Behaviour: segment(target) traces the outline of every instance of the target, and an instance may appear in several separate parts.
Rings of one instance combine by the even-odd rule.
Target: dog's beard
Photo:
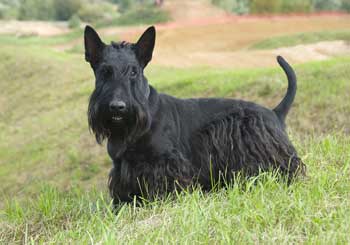
[[[134,113],[133,122],[134,123],[130,124],[129,130],[126,136],[126,142],[130,144],[131,143],[133,143],[142,136],[148,131],[150,130],[151,124],[151,117],[150,112],[147,106],[143,106],[143,104],[137,103],[137,106],[134,107]]]
[[[102,109],[106,107],[99,107],[92,96],[90,99],[88,110],[88,122],[90,130],[95,134],[96,140],[100,145],[104,140],[105,139],[110,137],[111,133],[110,129],[108,128],[107,111],[106,111]]]
[[[147,104],[136,103],[130,108],[129,112],[120,116],[121,120],[115,120],[115,116],[108,111],[108,106],[104,105],[100,105],[96,102],[92,96],[89,103],[88,114],[88,118],[89,126],[92,131],[95,134],[96,140],[100,145],[105,139],[113,138],[121,140],[128,144],[132,144],[149,130],[151,125],[151,118],[150,113],[148,109]]]

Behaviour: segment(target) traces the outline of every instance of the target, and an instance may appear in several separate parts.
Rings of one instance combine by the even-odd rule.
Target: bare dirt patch
[[[288,59],[291,63],[301,63],[309,61],[324,60],[336,56],[350,55],[350,44],[343,41],[332,41],[328,42],[321,42],[313,44],[304,45],[300,45],[293,47],[282,48],[271,50],[243,50],[224,52],[219,51],[207,52],[194,52],[188,55],[182,57],[178,56],[174,58],[168,59],[164,57],[156,57],[155,59],[156,63],[167,66],[184,67],[189,67],[199,65],[218,67],[237,68],[265,67],[274,66],[276,65],[276,56],[281,55]]]
[[[320,43],[273,50],[248,50],[248,47],[255,43],[268,38],[304,32],[330,31],[350,29],[350,15],[339,13],[326,13],[306,15],[305,14],[272,16],[236,16],[228,13],[210,4],[208,0],[195,0],[191,1],[181,0],[165,1],[164,8],[170,12],[173,21],[156,25],[157,31],[157,42],[154,54],[153,63],[160,65],[179,67],[198,66],[249,67],[264,67],[276,64],[275,59],[276,54],[284,55],[293,62],[303,62],[314,60],[326,59],[330,57],[349,53],[349,45],[341,41]],[[135,42],[147,26],[125,27],[115,26],[99,29],[98,32],[104,37]],[[83,43],[81,38],[55,48],[62,50],[66,50]]]
[[[320,42],[313,44],[302,45],[298,45],[293,47],[283,48],[279,48],[272,51],[275,55],[279,54],[287,56],[291,59],[297,62],[301,62],[305,59],[310,60],[324,60],[334,56],[338,56],[342,55],[346,56],[350,55],[350,43],[345,41],[323,41],[325,42]]]
[[[350,15],[314,15],[312,16],[300,16],[254,17],[250,18],[246,17],[239,17],[220,19],[212,19],[212,23],[201,25],[188,25],[174,26],[167,28],[163,25],[158,26],[157,44],[154,57],[154,62],[163,65],[175,66],[180,67],[187,66],[202,65],[234,67],[245,67],[268,66],[275,63],[274,57],[276,53],[283,54],[297,62],[303,62],[311,60],[317,60],[335,55],[348,53],[349,46],[343,42],[328,42],[319,44],[307,45],[303,45],[293,48],[288,48],[274,50],[256,51],[246,49],[251,45],[266,38],[303,32],[309,32],[343,30],[350,28]],[[137,35],[141,33],[131,35],[126,33],[125,40],[135,40]]]
[[[285,16],[234,16],[226,14],[221,16],[211,17],[200,19],[193,19],[183,20],[162,24],[156,25],[157,31],[157,42],[154,54],[153,63],[161,65],[180,67],[196,66],[201,65],[210,66],[233,67],[264,67],[275,65],[275,56],[279,54],[283,55],[293,62],[304,62],[314,60],[326,59],[333,56],[340,55],[344,55],[349,53],[349,45],[343,41],[328,42],[284,48],[273,50],[248,50],[248,47],[255,43],[265,39],[277,36],[290,35],[295,33],[306,32],[329,31],[350,29],[350,15],[340,14],[291,15]],[[99,30],[102,36],[114,36],[118,37],[122,40],[135,41],[147,26],[139,26],[134,28],[119,28],[113,27]]]

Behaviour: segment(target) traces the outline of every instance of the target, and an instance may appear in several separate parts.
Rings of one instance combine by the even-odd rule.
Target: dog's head
[[[150,88],[143,72],[144,69],[151,59],[155,42],[155,29],[153,26],[148,28],[142,35],[136,43],[130,43],[124,42],[116,43],[112,42],[110,45],[106,45],[100,38],[96,31],[88,25],[84,32],[85,52],[85,58],[90,64],[95,76],[95,88],[90,98],[88,112],[88,117],[89,125],[96,137],[97,142],[100,143],[106,138],[114,137],[126,139],[135,139],[143,134],[149,129],[151,122],[149,106],[149,102]]]

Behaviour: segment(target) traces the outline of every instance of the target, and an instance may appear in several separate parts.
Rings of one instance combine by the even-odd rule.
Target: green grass
[[[26,46],[24,42],[10,44],[0,38],[0,140],[0,196],[0,243],[105,243],[109,244],[122,243],[234,243],[334,243],[343,244],[348,242],[350,207],[350,139],[349,135],[350,103],[350,57],[340,57],[325,61],[294,66],[300,82],[295,104],[288,118],[290,135],[308,169],[307,177],[288,187],[269,174],[211,193],[203,193],[199,190],[189,193],[174,194],[166,200],[149,203],[140,208],[132,204],[123,206],[118,215],[112,213],[106,185],[108,171],[111,165],[104,147],[97,146],[88,130],[86,115],[88,98],[93,88],[92,74],[82,55],[54,51],[40,44],[40,39]],[[287,80],[276,63],[276,68],[264,69],[231,70],[207,68],[176,69],[150,66],[146,72],[150,82],[160,91],[181,97],[218,96],[241,98],[254,101],[271,108],[279,102],[286,90]]]
[[[301,44],[308,44],[315,43],[323,41],[330,41],[339,40],[350,41],[350,30],[346,30],[342,31],[335,31],[313,32],[302,33],[286,36],[273,37],[265,40],[260,41],[252,45],[249,49],[272,49],[276,48],[285,47],[295,46]]]
[[[169,13],[161,9],[157,8],[153,6],[139,6],[134,8],[119,16],[110,20],[95,23],[97,27],[112,26],[122,26],[143,25],[148,25],[166,22],[170,21],[170,17]]]
[[[77,29],[74,30],[69,32],[63,35],[47,37],[45,37],[34,35],[24,35],[20,36],[6,35],[0,35],[0,44],[5,45],[10,43],[12,44],[30,46],[36,45],[37,46],[46,46],[64,44],[77,39],[81,37],[83,32],[83,30]]]
[[[133,204],[122,206],[118,214],[114,214],[107,195],[96,190],[83,191],[79,188],[73,188],[68,192],[60,191],[53,187],[44,185],[37,197],[20,204],[15,201],[7,202],[2,216],[6,226],[0,226],[0,233],[4,243],[18,241],[54,243],[94,243],[113,244],[117,241],[122,243],[153,244],[184,244],[241,243],[288,244],[292,243],[329,244],[344,244],[348,242],[350,206],[350,185],[348,180],[350,163],[350,140],[338,135],[319,138],[311,138],[298,147],[305,149],[302,153],[308,165],[309,177],[288,187],[284,184],[278,182],[273,174],[266,174],[250,180],[208,194],[197,190],[192,193],[181,193],[162,201],[147,203],[142,207],[137,207]]]

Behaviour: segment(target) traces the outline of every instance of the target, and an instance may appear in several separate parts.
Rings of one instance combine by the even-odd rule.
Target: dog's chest
[[[129,147],[124,153],[121,157],[121,159],[131,164],[143,163],[152,162],[156,157],[158,155],[155,150],[148,146],[143,146],[145,147]]]
[[[150,141],[145,142],[139,142],[135,144],[127,146],[118,142],[109,141],[107,148],[109,154],[114,163],[122,162],[126,162],[131,165],[136,165],[141,163],[144,164],[150,164],[160,158],[165,153],[164,144],[154,144]]]
[[[121,158],[129,163],[134,165],[140,163],[150,165],[154,165],[155,162],[159,162],[162,159],[167,157],[174,149],[174,145],[170,144],[170,143],[163,140],[156,142],[153,140],[145,142],[129,146],[121,156]]]

